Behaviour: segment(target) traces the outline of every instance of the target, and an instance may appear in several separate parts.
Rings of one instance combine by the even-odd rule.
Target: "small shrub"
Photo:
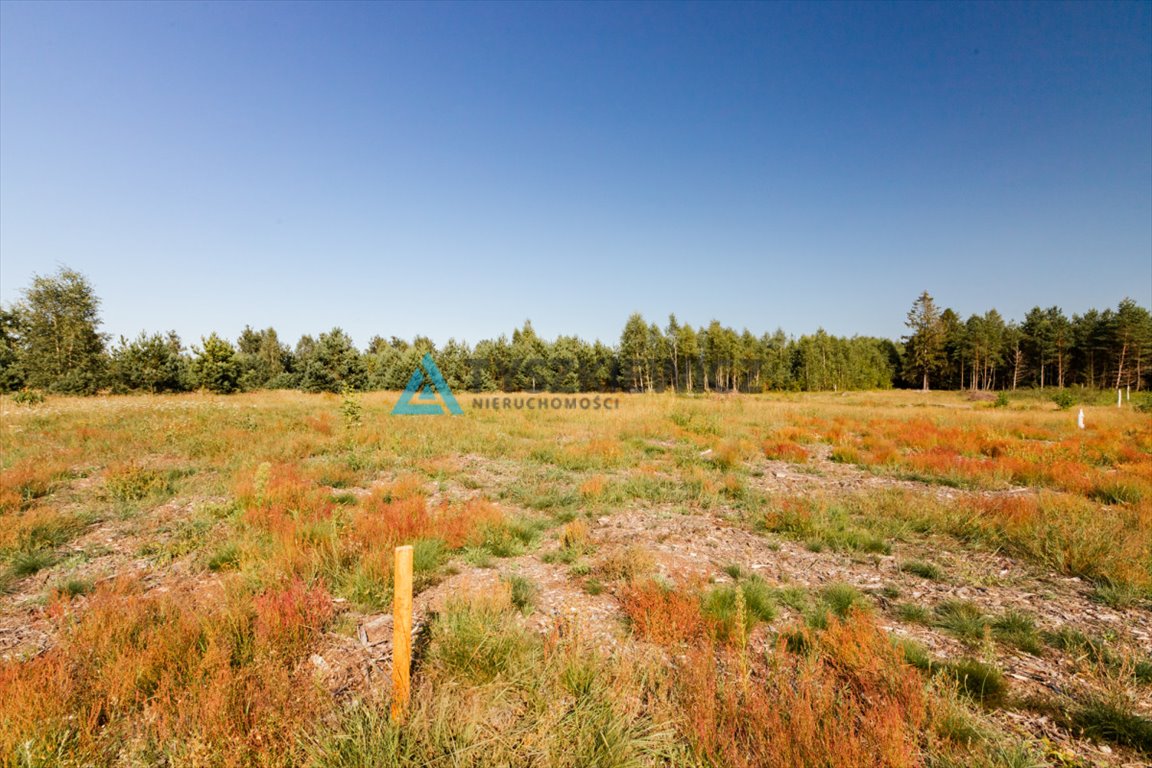
[[[524,519],[508,520],[501,524],[483,526],[481,547],[494,556],[500,558],[514,557],[523,554],[531,544],[535,543],[543,524],[542,522]]]
[[[1009,398],[1006,392],[1002,391],[999,391],[993,404],[993,407],[998,408],[1004,408],[1009,406],[1010,402]]]
[[[493,556],[487,549],[480,547],[468,547],[463,550],[462,555],[463,559],[469,564],[479,568],[487,569],[493,567]]]
[[[711,461],[719,468],[726,471],[731,470],[742,465],[744,459],[750,455],[752,450],[749,444],[742,440],[728,439],[722,441],[715,447],[710,455]]]
[[[391,608],[392,590],[390,564],[382,557],[364,557],[340,582],[339,594],[361,610],[371,612]]]
[[[354,389],[344,382],[341,391],[342,395],[341,410],[346,429],[353,429],[358,427],[362,424],[363,407]]]
[[[743,592],[748,612],[762,621],[770,622],[775,618],[777,611],[775,599],[775,593],[760,576],[753,574],[742,581],[740,587]]]
[[[1060,410],[1065,410],[1073,406],[1076,402],[1076,397],[1069,389],[1060,389],[1052,395],[1052,400]]]

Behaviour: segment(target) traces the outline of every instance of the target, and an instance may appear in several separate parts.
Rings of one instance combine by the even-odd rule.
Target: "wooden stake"
[[[412,621],[413,547],[409,545],[397,547],[395,553],[393,616],[393,642],[392,697],[391,716],[394,723],[403,720],[407,711],[410,694],[410,676]]]

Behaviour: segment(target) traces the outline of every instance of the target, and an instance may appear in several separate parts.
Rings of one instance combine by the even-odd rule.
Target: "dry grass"
[[[0,665],[0,750],[27,765],[399,765],[424,764],[450,754],[458,765],[1006,765],[987,736],[959,739],[958,733],[992,732],[981,714],[911,667],[854,599],[838,609],[817,589],[808,603],[826,607],[811,627],[778,627],[770,588],[743,575],[710,590],[654,580],[664,569],[657,541],[604,544],[598,520],[632,508],[742,522],[844,558],[877,557],[921,530],[944,535],[959,550],[978,548],[1010,553],[1051,572],[1089,578],[1116,604],[1136,611],[1152,593],[1152,423],[1130,410],[1088,408],[1089,430],[1076,430],[1074,416],[1048,407],[995,409],[952,394],[891,393],[709,398],[626,396],[614,412],[471,411],[463,418],[391,418],[395,394],[365,394],[361,426],[351,430],[339,415],[339,398],[288,393],[68,399],[13,411],[0,400],[0,555],[4,565],[2,617],[11,626],[39,620],[49,637],[45,651],[11,653]],[[417,545],[418,590],[460,568],[524,555],[552,538],[574,575],[598,577],[638,640],[610,658],[589,647],[566,624],[542,635],[528,630],[536,582],[502,578],[508,592],[454,601],[432,627],[425,665],[416,673],[412,719],[401,728],[387,722],[385,694],[356,688],[359,707],[335,699],[315,682],[308,657],[367,614],[386,610],[391,594],[391,549],[402,542]],[[770,461],[791,462],[788,475],[866,472],[825,462],[832,458],[892,481],[864,492],[828,481],[819,493],[762,492]],[[1001,618],[1002,642],[1035,649],[1035,627]],[[1081,727],[1098,729],[1109,710],[1087,694],[1078,702]],[[1121,744],[1139,743],[1144,721],[1113,717],[1128,729]],[[940,498],[940,484],[985,492]],[[903,562],[911,573],[939,577],[933,569]]]
[[[744,768],[754,766],[911,766],[921,764],[921,729],[926,719],[925,693],[921,679],[866,614],[853,613],[845,620],[832,619],[806,653],[791,653],[782,642],[763,662],[750,666],[740,647],[719,650],[712,645],[706,626],[697,625],[694,639],[675,629],[689,607],[666,598],[657,601],[660,631],[653,631],[650,618],[636,628],[658,642],[695,643],[678,672],[676,691],[683,714],[683,727],[697,754],[709,764]],[[644,595],[646,605],[652,603],[651,595]]]
[[[101,588],[81,605],[56,603],[60,640],[48,653],[28,662],[5,662],[0,670],[0,750],[32,764],[48,764],[54,755],[67,755],[71,761],[104,763],[120,753],[144,760],[163,753],[192,765],[285,764],[293,748],[294,732],[304,727],[324,703],[299,662],[333,613],[327,593],[296,582],[246,598],[239,593],[143,595],[140,585],[127,580]]]

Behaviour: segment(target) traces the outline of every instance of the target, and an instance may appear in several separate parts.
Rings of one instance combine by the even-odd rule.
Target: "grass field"
[[[1140,765],[1152,756],[1152,417],[1131,407],[1088,406],[1085,429],[1048,399],[1021,395],[1002,408],[955,393],[877,393],[759,396],[624,395],[615,410],[469,410],[461,417],[391,417],[395,393],[340,397],[275,393],[59,399],[28,407],[3,399],[0,487],[0,753],[12,766],[917,766]],[[403,542],[415,546],[417,636],[412,709],[402,725],[389,722],[392,550]]]

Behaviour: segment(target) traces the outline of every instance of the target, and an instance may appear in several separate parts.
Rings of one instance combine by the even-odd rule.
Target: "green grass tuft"
[[[932,614],[927,608],[921,605],[913,603],[902,603],[895,606],[894,612],[900,620],[907,623],[920,624],[926,625],[930,623]]]
[[[1013,646],[1032,655],[1039,655],[1043,653],[1044,643],[1032,617],[1028,614],[1016,611],[1009,611],[993,620],[991,624],[993,635],[996,639]]]
[[[1070,713],[1071,724],[1088,736],[1131,747],[1148,754],[1152,754],[1152,720],[1140,715],[1124,705],[1103,697],[1093,697],[1080,702]]]
[[[941,580],[944,575],[942,570],[934,564],[922,561],[914,560],[905,562],[900,565],[901,572],[909,573],[926,579],[935,580]]]
[[[949,632],[964,640],[971,642],[977,641],[983,638],[989,627],[989,619],[978,606],[972,602],[960,600],[949,600],[943,602],[935,607],[933,625]]]
[[[537,587],[529,578],[514,574],[506,577],[505,581],[509,584],[512,605],[522,613],[529,613],[534,605],[538,591]]]
[[[1000,670],[993,666],[974,659],[962,659],[957,661],[943,663],[939,668],[942,673],[955,680],[960,691],[969,697],[987,706],[993,707],[1002,704],[1008,689],[1006,680]]]
[[[49,567],[55,563],[57,558],[53,552],[45,549],[20,550],[11,556],[9,567],[10,573],[16,578],[21,578],[35,574],[44,569]]]

